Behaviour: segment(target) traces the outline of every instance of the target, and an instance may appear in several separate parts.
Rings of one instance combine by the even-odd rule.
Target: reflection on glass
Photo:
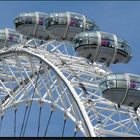
[[[114,45],[114,39],[113,35],[108,33],[102,32],[101,33],[101,46],[108,47],[113,47]]]
[[[131,74],[129,74],[130,78],[130,81],[140,82],[140,76],[135,75]]]
[[[90,36],[89,40],[89,44],[92,44],[98,46],[98,38],[97,37],[93,37],[91,38]]]
[[[5,40],[6,38],[6,37],[5,33],[0,33],[0,40]]]
[[[8,37],[8,41],[10,41],[20,43],[21,41],[20,36],[11,34],[9,34]]]
[[[88,30],[88,31],[97,31],[98,30],[98,27],[96,27],[95,23],[92,21],[88,19],[86,19],[86,30]],[[96,27],[96,28],[95,27]],[[94,28],[95,28],[95,29]],[[96,29],[96,30],[95,30]]]
[[[88,37],[84,37],[86,38],[82,38],[82,44],[88,44]]]
[[[117,80],[117,88],[127,88],[127,81],[125,81]]]
[[[94,31],[94,25],[91,23],[87,23],[86,29],[89,31]]]
[[[72,26],[79,27],[83,28],[84,26],[83,20],[80,19],[76,17],[71,17],[70,20],[69,25]]]
[[[126,76],[123,74],[116,74],[116,79],[119,80],[126,80]]]
[[[67,19],[63,17],[60,17],[59,20],[59,24],[65,25],[66,23],[67,25]]]
[[[116,81],[114,80],[109,80],[111,81],[107,81],[107,85],[108,89],[111,88],[116,88]]]
[[[79,38],[78,42],[76,42],[80,45],[83,45],[83,38]]]
[[[115,80],[116,79],[115,74],[110,74],[106,76],[106,80]]]
[[[44,24],[45,28],[49,27],[51,23],[50,22],[50,18],[46,18],[44,22]]]
[[[48,14],[42,13],[39,12],[38,15],[39,13],[39,18],[44,18],[48,17]]]
[[[118,43],[117,48],[122,50],[126,52],[126,53],[130,55],[131,53],[131,49],[128,44],[127,41],[124,40],[119,37],[117,37],[117,39]]]
[[[39,18],[38,25],[41,25],[42,26],[44,22],[44,18]]]
[[[45,25],[46,29],[48,26],[55,25],[67,25],[67,18],[65,17],[54,16],[56,17],[46,18],[45,21]]]
[[[140,90],[140,83],[137,83],[137,85],[136,89],[139,90]]]
[[[101,92],[102,92],[107,89],[106,84],[106,82],[102,82],[100,85],[100,88]]]
[[[101,33],[101,38],[105,39],[114,40],[113,34],[103,32],[99,32]]]

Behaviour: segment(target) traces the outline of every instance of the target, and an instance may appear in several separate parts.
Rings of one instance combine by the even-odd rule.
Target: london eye
[[[52,137],[54,136],[59,137],[112,137],[116,136],[127,137],[140,137],[140,118],[139,114],[140,98],[140,76],[132,73],[115,73],[110,70],[110,65],[115,65],[122,64],[126,65],[132,60],[132,49],[128,42],[115,34],[102,31],[100,29],[96,22],[79,13],[71,12],[57,12],[53,13],[30,12],[20,14],[14,19],[15,29],[5,28],[0,30],[0,136],[6,136],[25,137],[23,136]]]

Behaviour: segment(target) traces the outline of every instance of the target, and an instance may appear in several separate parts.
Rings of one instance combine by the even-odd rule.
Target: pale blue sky
[[[127,64],[120,64],[112,65],[111,68],[113,72],[128,72],[140,75],[140,42],[139,44],[140,38],[140,1],[31,1],[23,1],[25,2],[21,1],[20,2],[16,1],[9,1],[11,2],[5,1],[0,1],[0,28],[4,28],[6,27],[10,28],[14,28],[14,26],[13,21],[16,16],[22,12],[34,12],[36,11],[49,13],[51,12],[55,12],[70,11],[79,13],[84,14],[88,17],[95,20],[96,22],[99,26],[102,31],[113,33],[123,38],[128,41],[132,49],[133,57],[131,61]]]

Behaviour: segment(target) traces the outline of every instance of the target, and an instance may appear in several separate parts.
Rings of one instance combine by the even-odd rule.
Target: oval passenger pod
[[[140,76],[128,73],[113,73],[115,74],[110,74],[104,77],[104,78],[100,84],[99,86],[102,93],[102,96],[107,99],[119,105],[123,105],[128,107],[132,107],[135,110],[139,107],[140,103]]]
[[[16,17],[14,21],[16,30],[22,34],[28,37],[28,38],[33,37],[40,39],[48,40],[46,39],[48,39],[48,35],[44,29],[44,20],[47,16],[48,18],[48,14],[39,12],[35,12],[33,13],[22,13],[18,16]]]
[[[86,32],[83,32],[76,35],[73,40],[74,46],[74,48],[78,55],[87,59],[92,62],[96,61],[107,64],[125,63],[128,63],[130,60],[132,56],[131,55],[131,49],[126,41],[117,37],[116,35],[110,33],[95,31],[90,31]]]

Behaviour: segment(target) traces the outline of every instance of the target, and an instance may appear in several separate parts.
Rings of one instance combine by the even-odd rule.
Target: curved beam
[[[89,134],[88,137],[94,137],[96,136],[94,132],[93,127],[87,114],[84,107],[79,98],[76,92],[69,81],[68,80],[57,67],[45,58],[44,57],[43,55],[36,54],[33,52],[31,52],[25,49],[20,49],[22,50],[9,51],[0,53],[0,57],[2,57],[6,55],[16,53],[21,54],[25,54],[30,56],[35,57],[39,59],[46,64],[50,66],[63,81],[67,87],[76,103],[78,108],[85,123],[85,125]]]

